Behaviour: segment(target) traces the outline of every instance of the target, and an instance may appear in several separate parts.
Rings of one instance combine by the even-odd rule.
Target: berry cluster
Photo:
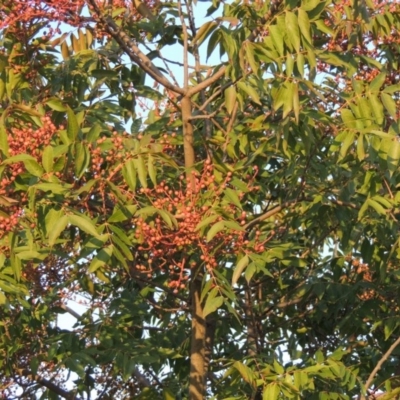
[[[135,237],[140,245],[138,249],[141,256],[141,262],[136,265],[136,269],[147,274],[149,279],[156,270],[160,270],[170,276],[169,287],[173,288],[175,292],[185,287],[190,268],[203,264],[211,275],[218,265],[218,261],[222,256],[225,260],[228,254],[237,254],[238,250],[246,252],[248,250],[259,252],[264,250],[264,243],[260,238],[260,232],[256,232],[254,241],[250,242],[244,230],[223,227],[208,242],[202,230],[197,225],[206,218],[211,217],[210,226],[223,220],[222,216],[217,215],[216,209],[220,210],[218,214],[226,213],[234,216],[239,225],[244,225],[246,218],[246,213],[238,210],[233,204],[221,202],[224,189],[228,186],[231,179],[231,173],[227,174],[223,182],[219,185],[215,180],[212,163],[207,159],[201,174],[195,172],[195,187],[193,191],[186,188],[182,184],[177,188],[173,188],[163,182],[153,189],[140,189],[158,211],[155,217],[149,219],[141,215],[134,219],[136,230]],[[181,176],[181,182],[185,179]]]
[[[8,133],[9,156],[14,156],[21,154],[28,154],[34,157],[40,162],[42,151],[44,147],[50,144],[51,139],[57,130],[56,126],[52,123],[50,117],[42,117],[42,126],[38,128],[34,128],[31,124],[22,128],[13,127]],[[7,232],[14,230],[18,225],[19,218],[22,214],[22,207],[26,200],[26,193],[22,195],[14,193],[14,182],[18,176],[25,172],[25,168],[23,162],[18,162],[7,166],[2,175],[0,181],[0,196],[4,196],[3,208],[0,212],[0,238]]]
[[[18,207],[12,207],[11,213],[7,216],[2,216],[2,213],[0,213],[0,238],[1,238],[8,232],[12,231],[17,228],[19,220],[20,214],[21,216],[22,210]]]
[[[118,132],[114,131],[113,130],[111,139],[112,145],[107,151],[104,151],[101,146],[107,139],[106,135],[98,139],[97,138],[96,146],[91,145],[93,144],[88,144],[91,154],[91,170],[95,179],[97,178],[104,177],[107,175],[113,174],[114,170],[110,168],[106,169],[103,168],[104,164],[123,160],[125,156],[123,141],[125,135],[118,135]],[[108,179],[111,177],[108,175]]]
[[[50,143],[51,139],[57,130],[56,126],[52,122],[50,116],[46,116],[41,119],[42,126],[38,128],[35,128],[30,124],[26,127],[19,128],[13,127],[8,135],[8,139],[10,156],[26,153],[38,158],[39,160],[42,149]]]

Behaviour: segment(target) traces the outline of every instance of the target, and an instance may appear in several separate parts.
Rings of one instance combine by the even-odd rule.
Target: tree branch
[[[76,400],[78,399],[74,393],[65,390],[48,380],[43,378],[38,378],[40,379],[37,379],[38,384],[45,387],[54,393],[68,400]]]
[[[106,31],[113,37],[133,62],[135,62],[141,69],[147,73],[157,82],[166,88],[176,93],[183,95],[185,94],[185,90],[171,83],[151,61],[139,48],[136,44],[115,22],[111,17],[103,15],[95,0],[88,0],[88,2],[96,13],[96,19],[103,24]]]
[[[395,349],[400,343],[400,337],[397,338],[397,339],[390,347],[381,358],[374,369],[373,370],[370,374],[365,384],[366,391],[370,387],[376,375],[386,360],[388,359]],[[365,400],[366,399],[364,395],[361,395],[361,400]]]
[[[75,318],[78,320],[81,318],[81,315],[68,306],[64,304],[61,304],[61,308],[63,309],[70,314]]]

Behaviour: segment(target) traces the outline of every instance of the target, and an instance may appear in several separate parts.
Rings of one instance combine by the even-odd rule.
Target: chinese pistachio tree
[[[400,3],[396,0],[295,0],[178,2],[113,0],[0,0],[0,392],[8,399],[262,399],[393,399],[400,393],[400,245],[399,236],[400,82]],[[67,330],[61,326],[66,316],[74,321]],[[78,312],[74,302],[83,304],[85,312]]]

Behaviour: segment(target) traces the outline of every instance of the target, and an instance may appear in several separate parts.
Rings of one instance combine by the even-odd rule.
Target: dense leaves
[[[0,389],[7,398],[124,398],[205,399],[349,399],[353,397],[391,399],[400,393],[399,313],[400,301],[399,267],[400,103],[400,6],[397,1],[313,0],[210,2],[132,2],[15,0],[0,2]]]

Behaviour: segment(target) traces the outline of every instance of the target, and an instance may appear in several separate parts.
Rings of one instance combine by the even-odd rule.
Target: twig
[[[217,111],[216,111],[212,113],[207,115],[199,115],[193,116],[189,119],[191,120],[208,119],[212,119],[217,113]]]
[[[198,49],[198,45],[192,41],[192,51],[195,61],[195,71],[196,75],[197,83],[201,83],[203,81],[202,76],[200,70],[201,69],[200,62],[200,58]],[[196,31],[195,21],[193,13],[193,4],[187,0],[185,0],[190,28],[192,33],[192,38],[196,37]],[[212,133],[212,126],[210,121],[206,120],[204,123],[204,134],[205,138],[210,138]],[[203,89],[200,93],[200,98],[203,105],[206,101],[206,97],[205,92]],[[206,107],[206,112],[210,113],[209,107]]]
[[[81,318],[81,315],[68,306],[64,304],[61,304],[61,308],[68,312],[70,314],[75,318],[78,320]]]
[[[235,121],[238,108],[238,101],[236,100],[232,111],[228,125],[226,130],[228,134],[231,131]]]
[[[41,378],[37,379],[37,381],[40,385],[45,387],[51,391],[52,392],[68,400],[74,400],[78,399],[74,393],[65,390],[48,380],[43,378]]]
[[[178,1],[178,7],[179,17],[181,22],[183,35],[183,55],[184,67],[183,65],[184,71],[184,87],[185,91],[187,91],[189,84],[188,63],[188,35],[187,28],[184,17],[182,13],[182,8],[181,3],[182,2]]]
[[[400,343],[400,337],[398,337],[396,341],[395,341],[381,358],[369,376],[365,384],[366,391],[370,387],[377,373],[380,369],[385,361],[388,359],[395,349]],[[364,395],[361,395],[361,400],[365,400],[366,399]]]
[[[115,22],[112,18],[103,15],[95,0],[88,0],[88,2],[96,13],[96,19],[103,24],[106,30],[116,41],[126,53],[132,61],[136,63],[140,68],[150,75],[153,79],[166,88],[178,94],[184,95],[186,91],[170,82],[152,62],[139,48],[131,39]]]

